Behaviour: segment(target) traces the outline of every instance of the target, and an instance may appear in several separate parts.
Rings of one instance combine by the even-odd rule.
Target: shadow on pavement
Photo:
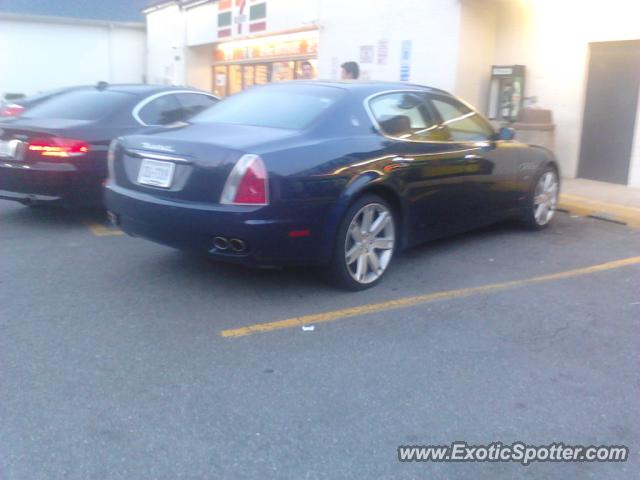
[[[84,228],[87,223],[93,223],[108,226],[109,224],[104,210],[96,208],[68,209],[57,207],[42,205],[28,207],[26,206],[21,206],[0,213],[0,221],[4,227],[33,227],[57,230],[67,230],[71,228],[81,227]]]

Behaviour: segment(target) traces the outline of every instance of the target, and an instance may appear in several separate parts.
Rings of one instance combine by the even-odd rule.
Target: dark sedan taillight
[[[9,104],[0,109],[0,116],[15,117],[20,116],[25,109],[26,108],[21,105],[15,104]]]
[[[43,157],[78,157],[87,154],[89,150],[89,144],[82,140],[58,137],[48,137],[46,138],[36,138],[28,140],[28,151]]]

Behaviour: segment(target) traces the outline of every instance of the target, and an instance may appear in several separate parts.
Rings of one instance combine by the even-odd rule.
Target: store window
[[[282,35],[277,35],[255,39],[223,42],[216,47],[215,56],[216,64],[212,67],[213,79],[213,89],[216,96],[224,97],[254,86],[272,82],[280,82],[301,79],[310,79],[317,78],[317,56],[318,36],[316,31]],[[251,15],[254,20],[259,20],[264,13],[265,4],[257,3],[251,7]],[[219,22],[224,20],[219,17]]]
[[[301,79],[312,79],[317,78],[317,59],[305,59],[303,60],[223,65],[214,67],[214,94],[220,97],[224,97],[254,86],[274,82],[280,82]]]
[[[228,65],[228,83],[227,92],[229,96],[240,91],[243,89],[243,84],[242,71],[243,65]]]

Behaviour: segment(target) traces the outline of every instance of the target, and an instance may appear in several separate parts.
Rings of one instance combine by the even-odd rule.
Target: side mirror
[[[515,136],[515,132],[514,129],[506,127],[501,127],[498,132],[497,135],[497,139],[500,140],[504,140],[506,141],[513,140]]]

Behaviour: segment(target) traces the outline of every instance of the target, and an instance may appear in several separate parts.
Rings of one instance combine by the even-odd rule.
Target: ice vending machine
[[[493,65],[491,72],[491,78],[488,109],[488,117],[492,120],[510,122],[515,122],[522,107],[524,94],[525,80],[525,65]]]

